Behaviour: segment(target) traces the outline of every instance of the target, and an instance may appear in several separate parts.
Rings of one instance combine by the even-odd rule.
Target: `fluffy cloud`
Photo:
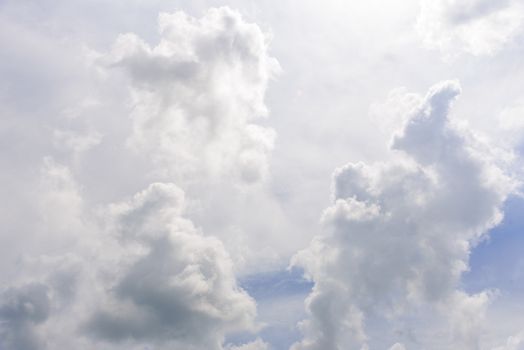
[[[184,204],[183,193],[172,184],[155,183],[129,200],[112,206],[113,230],[128,249],[124,250],[116,271],[108,271],[114,274],[114,282],[105,287],[108,292],[99,308],[91,317],[85,327],[92,337],[112,342],[131,340],[178,349],[221,349],[224,336],[228,331],[255,330],[254,318],[256,314],[256,306],[253,300],[236,285],[232,263],[221,242],[214,238],[204,236],[187,220],[181,217]]]
[[[524,23],[524,4],[519,0],[506,0],[502,1],[476,0],[461,1],[449,0],[430,1],[423,0],[417,23],[417,28],[424,44],[430,48],[440,49],[447,54],[451,54],[462,51],[475,55],[494,54],[520,34]]]
[[[305,267],[306,275],[316,283],[306,302],[310,317],[300,325],[306,337],[292,349],[358,349],[374,343],[366,330],[366,321],[373,319],[388,322],[403,320],[409,315],[415,319],[421,309],[437,314],[448,322],[447,336],[440,339],[440,346],[467,349],[477,349],[484,312],[490,299],[490,292],[469,295],[459,289],[460,275],[468,269],[468,259],[471,248],[502,218],[501,207],[505,199],[514,188],[514,184],[483,150],[473,134],[455,126],[448,118],[450,105],[461,91],[456,81],[446,81],[433,86],[424,97],[419,97],[419,103],[406,112],[408,117],[402,130],[394,136],[391,146],[393,160],[372,165],[352,163],[336,170],[333,177],[333,203],[323,214],[324,233],[316,237],[309,248],[295,256],[293,264]],[[433,339],[418,339],[421,343],[431,348]]]
[[[90,226],[95,232],[80,231],[75,245],[52,245],[55,254],[44,248],[44,253],[26,256],[19,265],[18,283],[3,290],[0,307],[0,345],[6,349],[41,349],[70,347],[85,349],[102,346],[107,349],[142,348],[149,345],[159,349],[221,349],[227,333],[243,331],[252,332],[257,330],[255,301],[237,286],[232,261],[221,242],[215,238],[205,236],[188,220],[183,217],[184,193],[172,184],[154,183],[128,200],[110,205],[96,221],[107,223],[103,225],[92,222]],[[78,194],[73,187],[55,193],[55,197],[65,200]],[[67,174],[65,167],[56,165],[53,170],[62,181]],[[264,342],[258,341],[248,346],[263,349]],[[79,219],[79,214],[65,215],[72,222]],[[57,215],[52,205],[47,211]]]
[[[231,9],[205,9],[213,2],[116,0],[111,2],[5,0],[0,3],[0,69],[3,81],[0,91],[0,205],[0,349],[70,349],[81,350],[210,349],[265,350],[295,341],[298,333],[291,328],[302,315],[302,294],[270,300],[281,288],[264,292],[262,317],[269,323],[261,338],[244,344],[229,344],[258,329],[255,302],[237,284],[236,277],[278,266],[316,231],[314,216],[327,203],[325,177],[342,158],[384,159],[372,126],[360,118],[344,119],[345,114],[361,115],[372,97],[394,84],[417,85],[423,76],[411,72],[432,65],[431,80],[449,72],[449,67],[411,45],[412,2],[397,3],[378,18],[370,6],[305,2],[298,12],[295,5],[229,1],[279,33],[273,49],[287,66],[286,82],[277,84],[269,104],[280,117],[270,123],[284,135],[273,175],[268,168],[275,135],[264,118],[268,113],[264,100],[269,81],[280,69],[269,48],[270,36]],[[317,285],[307,307],[312,318],[301,325],[307,336],[297,347],[335,348],[339,346],[401,349],[421,348],[419,339],[429,342],[426,348],[468,348],[474,345],[492,292],[469,295],[458,288],[458,277],[467,266],[467,254],[485,230],[499,220],[496,211],[508,190],[502,188],[508,181],[474,137],[431,115],[430,121],[411,124],[394,141],[393,161],[379,165],[352,164],[337,170],[333,203],[324,213],[325,234],[297,259]],[[439,48],[491,53],[517,37],[519,16],[492,14],[518,8],[515,0],[462,9],[468,18],[439,9],[464,6],[443,5],[426,17],[445,28],[428,36]],[[434,89],[435,101],[417,96],[392,96],[393,114],[405,115],[404,109],[433,109],[456,92],[452,85]],[[500,126],[513,132],[520,126],[519,107],[505,112]],[[195,18],[181,11],[159,15],[158,32],[150,29],[158,12],[177,9],[204,15]],[[369,78],[392,68],[396,71],[388,80]],[[516,69],[504,61],[492,71],[504,73]],[[467,79],[472,70],[457,65],[455,73]],[[391,333],[378,347],[374,341],[385,328]],[[488,99],[481,106],[499,104],[500,98]],[[475,37],[473,24],[478,22],[481,36]],[[249,276],[262,284],[266,281],[258,276]],[[340,133],[341,123],[351,134]],[[318,113],[325,117],[319,129]]]
[[[14,141],[0,157],[7,170],[0,175],[4,183],[2,201],[7,210],[0,215],[0,221],[8,234],[1,235],[0,324],[0,348],[8,350],[69,348],[140,349],[150,346],[156,349],[223,349],[227,334],[234,332],[255,332],[258,328],[255,301],[237,285],[234,264],[222,242],[210,231],[204,234],[199,227],[206,221],[206,212],[196,222],[186,217],[184,191],[170,182],[175,180],[182,187],[217,187],[216,183],[228,183],[228,195],[234,197],[235,185],[257,183],[264,179],[274,136],[273,130],[255,124],[268,113],[263,100],[268,81],[278,69],[276,61],[267,54],[268,39],[256,25],[245,22],[237,12],[223,8],[210,10],[199,20],[181,12],[160,15],[161,41],[153,48],[133,34],[122,35],[108,55],[86,50],[90,57],[78,69],[93,74],[86,86],[108,85],[78,101],[60,91],[48,98],[42,112],[28,111],[26,119],[11,105],[4,106],[8,118],[1,120],[0,130]],[[112,100],[126,101],[122,93],[128,85],[132,101],[127,111]],[[245,349],[265,349],[268,345],[259,339],[245,345]],[[208,197],[190,199],[206,206]],[[228,196],[215,199],[223,208]],[[133,192],[145,185],[146,189],[126,200]],[[17,147],[25,141],[28,147]]]
[[[269,111],[264,102],[265,92],[271,79],[280,69],[277,61],[268,54],[269,37],[255,24],[246,22],[239,13],[228,8],[211,8],[200,18],[194,18],[183,12],[161,13],[158,18],[159,42],[154,46],[135,34],[130,33],[119,36],[108,54],[99,54],[95,61],[103,76],[123,81],[127,95],[127,118],[121,120],[123,126],[114,134],[127,133],[120,141],[125,145],[115,160],[117,169],[122,163],[122,152],[126,161],[141,168],[142,172],[128,178],[142,178],[133,189],[142,188],[152,181],[174,182],[188,194],[191,217],[206,230],[210,230],[225,243],[239,268],[270,265],[282,259],[282,248],[272,244],[280,228],[285,226],[286,220],[267,189],[269,160],[276,132],[262,124]],[[274,220],[267,220],[253,211],[250,203],[255,203]],[[109,144],[102,143],[98,148],[107,151]],[[114,142],[111,134],[102,141]],[[130,167],[124,164],[126,173]]]
[[[274,133],[271,129],[255,124],[256,120],[267,115],[267,109],[264,103],[264,95],[269,80],[279,69],[277,61],[268,55],[268,39],[255,24],[246,23],[238,13],[227,8],[210,9],[202,19],[193,18],[182,12],[159,14],[160,43],[153,47],[134,34],[126,34],[119,37],[111,53],[101,59],[106,65],[123,69],[131,80],[132,134],[128,140],[130,146],[152,158],[159,172],[186,181],[198,179],[232,177],[242,182],[251,183],[263,179],[267,171],[268,153],[273,146]]]

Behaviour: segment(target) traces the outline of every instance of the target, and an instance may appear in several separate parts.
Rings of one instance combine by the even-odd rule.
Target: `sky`
[[[0,350],[96,349],[129,350],[524,350],[524,90],[524,2],[520,0],[271,1],[203,0],[0,0],[0,297]]]

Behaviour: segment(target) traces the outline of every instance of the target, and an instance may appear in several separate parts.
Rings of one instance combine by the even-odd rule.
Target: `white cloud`
[[[520,332],[520,333],[509,337],[507,340],[505,345],[494,348],[491,350],[520,350],[524,349],[524,332]]]
[[[518,100],[510,106],[504,108],[498,117],[498,126],[500,130],[504,141],[509,143],[511,145],[517,145],[524,141],[524,101]]]
[[[400,343],[396,343],[388,350],[406,350],[406,348]]]
[[[382,319],[385,323],[408,316],[417,317],[417,310],[426,305],[446,319],[450,328],[446,335],[447,347],[457,346],[463,349],[473,349],[477,347],[485,309],[490,299],[490,292],[469,295],[459,289],[460,275],[468,269],[468,259],[471,248],[502,218],[501,207],[506,197],[514,188],[514,182],[504,174],[479,147],[473,134],[456,127],[448,118],[450,105],[461,91],[456,81],[446,81],[432,87],[414,108],[404,111],[408,117],[403,128],[392,140],[393,160],[368,166],[362,163],[350,164],[336,170],[333,179],[333,204],[325,210],[323,217],[325,232],[314,239],[310,247],[295,256],[293,263],[304,267],[307,275],[316,283],[306,302],[310,317],[301,324],[305,338],[292,349],[361,348],[373,343],[366,331],[366,322],[371,319]],[[432,344],[429,339],[421,339],[422,344]]]
[[[255,124],[256,120],[267,115],[264,97],[268,82],[279,70],[278,62],[268,55],[268,38],[257,25],[245,22],[239,13],[226,8],[210,9],[202,19],[193,18],[182,12],[159,14],[160,43],[153,47],[134,34],[126,34],[119,37],[111,53],[102,59],[106,65],[123,69],[130,77],[132,84],[132,134],[128,140],[130,146],[152,158],[157,167],[157,171],[184,181],[233,177],[238,181],[248,183],[258,182],[266,176],[268,159],[275,135],[271,129]]]
[[[438,49],[451,56],[459,52],[465,52],[475,55],[491,55],[499,51],[521,33],[524,22],[524,4],[519,0],[506,0],[500,1],[478,0],[459,1],[453,0],[440,0],[436,1],[424,0],[421,6],[421,10],[417,22],[417,28],[424,44],[430,48]]]
[[[122,141],[128,146],[120,151],[134,163],[138,160],[143,173],[130,177],[138,179],[140,174],[148,181],[174,182],[187,193],[190,200],[188,213],[207,231],[211,231],[225,243],[235,261],[237,270],[242,270],[283,263],[282,250],[292,247],[274,245],[277,230],[287,225],[278,204],[267,190],[270,157],[276,133],[262,123],[269,112],[263,99],[270,80],[280,69],[277,61],[269,55],[269,36],[262,31],[258,25],[245,21],[239,13],[228,8],[211,8],[199,19],[182,12],[160,13],[158,20],[160,41],[154,46],[134,33],[120,35],[108,54],[101,54],[97,61],[109,78],[122,80],[129,89],[127,119],[122,120],[122,129],[129,132]],[[250,203],[255,203],[273,220],[267,220],[253,211]]]

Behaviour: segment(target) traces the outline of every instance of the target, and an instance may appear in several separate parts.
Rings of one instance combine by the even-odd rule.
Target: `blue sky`
[[[499,288],[503,296],[509,294],[522,296],[524,292],[524,277],[522,274],[522,250],[524,246],[524,218],[522,214],[524,211],[524,200],[520,196],[509,198],[504,207],[504,218],[500,225],[490,231],[489,238],[482,242],[473,249],[470,261],[470,271],[464,275],[463,280],[466,289],[475,292],[488,288]]]

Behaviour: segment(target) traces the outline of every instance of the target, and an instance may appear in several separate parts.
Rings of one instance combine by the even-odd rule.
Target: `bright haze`
[[[0,0],[0,350],[511,350],[524,350],[524,0],[269,1],[211,0]]]

